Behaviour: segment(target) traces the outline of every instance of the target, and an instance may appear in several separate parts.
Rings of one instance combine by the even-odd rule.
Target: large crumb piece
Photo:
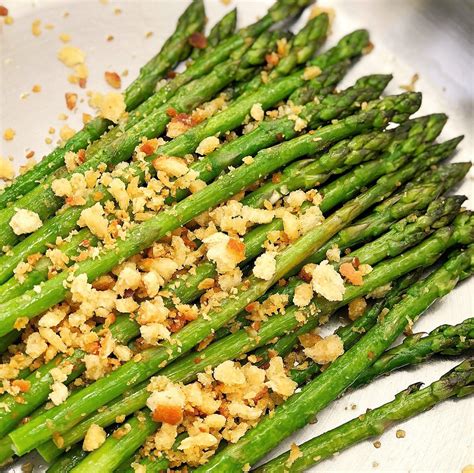
[[[219,273],[225,273],[234,270],[239,263],[245,259],[245,247],[244,243],[237,239],[231,238],[226,234],[221,232],[217,232],[202,241],[207,245],[207,258],[215,263]]]
[[[13,231],[16,235],[20,235],[34,232],[35,231],[40,228],[43,224],[38,214],[32,211],[25,209],[17,209],[16,212],[11,219],[9,224]]]
[[[100,116],[110,120],[116,124],[125,112],[126,108],[124,97],[121,93],[115,92],[111,92],[106,94],[97,93],[93,93],[89,101],[90,106],[97,110],[98,110]]]
[[[100,203],[96,203],[95,205],[82,211],[80,217],[77,224],[81,227],[87,226],[91,232],[99,238],[103,239],[107,236],[108,232],[108,220],[104,216],[104,209]]]
[[[110,71],[106,71],[104,74],[105,79],[107,83],[107,84],[116,89],[120,89],[121,85],[121,78],[118,74],[118,73]]]
[[[324,261],[318,265],[316,265],[312,273],[312,285],[315,292],[330,301],[342,301],[345,290],[344,281],[340,275],[332,266],[328,264],[328,261]]]
[[[73,67],[77,65],[85,63],[85,54],[82,50],[77,47],[69,45],[64,45],[59,51],[57,56],[60,61],[68,67]]]
[[[264,253],[255,260],[255,264],[253,269],[253,273],[257,278],[262,279],[267,281],[271,280],[274,276],[276,271],[276,264],[275,253],[271,252]]]
[[[0,157],[0,179],[9,180],[13,179],[15,173],[14,170],[12,162],[10,160],[3,158]]]
[[[96,424],[92,424],[89,428],[84,438],[83,446],[83,450],[88,452],[93,451],[97,449],[105,442],[106,438],[106,433],[103,428]]]
[[[316,342],[312,347],[308,347],[304,349],[304,353],[310,358],[317,363],[323,365],[329,363],[333,361],[344,353],[344,347],[342,341],[338,335],[331,335],[327,337],[316,341]]]

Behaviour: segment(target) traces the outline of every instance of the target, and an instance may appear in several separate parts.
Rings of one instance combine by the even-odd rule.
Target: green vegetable
[[[422,383],[416,383],[396,395],[394,400],[374,409],[370,409],[364,414],[340,426],[322,434],[306,442],[299,446],[300,457],[293,461],[289,461],[289,452],[284,453],[254,471],[260,473],[268,473],[289,472],[293,473],[306,471],[311,466],[342,451],[355,444],[375,436],[379,436],[394,424],[426,411],[430,409],[437,404],[453,397],[463,397],[467,394],[471,394],[474,381],[474,361],[470,359],[464,361],[432,384],[422,389]]]
[[[385,195],[393,191],[398,184],[408,179],[418,170],[417,166],[408,166],[404,170],[379,180],[380,184],[357,198],[327,219],[324,224],[310,232],[278,256],[275,275],[269,282],[253,277],[249,279],[249,289],[242,291],[233,299],[226,300],[218,312],[210,316],[210,320],[199,319],[189,324],[173,336],[172,343],[165,342],[161,347],[144,351],[140,364],[130,362],[84,389],[79,396],[73,395],[61,405],[34,419],[10,434],[16,450],[21,454],[31,450],[51,437],[52,433],[48,426],[54,424],[54,430],[61,433],[68,430],[83,417],[123,392],[133,379],[136,384],[152,375],[160,365],[168,363],[190,349],[237,314],[250,302],[258,298],[277,280],[311,253],[351,220]],[[135,227],[124,240],[120,240],[112,251],[105,252],[94,260],[80,263],[78,273],[85,272],[91,280],[115,266],[117,262],[145,248],[173,228],[177,228],[195,216],[231,196],[254,181],[258,176],[265,175],[299,156],[321,149],[333,141],[374,126],[382,126],[388,118],[418,108],[419,98],[416,94],[407,94],[396,100],[392,97],[380,101],[380,106],[383,110],[374,109],[343,119],[339,123],[322,128],[313,133],[259,152],[252,163],[238,168],[175,206],[171,212],[165,212]],[[12,329],[8,326],[19,316],[18,305],[31,317],[36,309],[41,312],[64,297],[66,291],[62,283],[65,275],[59,275],[43,284],[35,299],[29,292],[11,302],[21,300],[21,304],[16,304],[16,314],[11,314],[10,319],[3,317],[1,326],[8,331]],[[32,297],[27,311],[24,299],[27,295]],[[45,421],[45,417],[54,420],[51,424]],[[88,395],[93,391],[98,395]]]
[[[452,255],[446,263],[428,277],[412,286],[403,300],[396,305],[355,345],[332,363],[329,368],[277,408],[273,416],[264,418],[258,425],[249,431],[235,444],[229,446],[217,454],[205,465],[197,469],[196,472],[241,471],[245,464],[252,465],[278,445],[278,443],[311,421],[313,417],[340,395],[354,382],[357,377],[372,365],[403,331],[408,323],[413,322],[434,302],[451,291],[464,274],[473,274],[472,259],[474,255],[474,246],[464,251],[459,251]]]

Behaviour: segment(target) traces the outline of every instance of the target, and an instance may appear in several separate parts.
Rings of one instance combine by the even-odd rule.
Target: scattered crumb
[[[148,39],[152,37],[153,36],[153,32],[151,31],[150,31],[145,34],[145,38]]]
[[[409,84],[403,85],[400,86],[401,89],[406,91],[409,92],[413,92],[415,89],[416,82],[419,80],[419,74],[417,73],[415,73],[412,77]]]
[[[66,92],[65,95],[66,105],[69,110],[73,110],[76,106],[78,97],[79,96],[75,93]]]
[[[378,449],[379,448],[381,447],[381,442],[378,440],[373,442],[373,446]]]
[[[43,224],[38,214],[32,211],[25,209],[16,209],[16,212],[10,220],[9,224],[13,231],[16,235],[20,235],[34,232],[35,231],[40,228]]]
[[[33,35],[37,37],[41,35],[42,31],[41,30],[41,20],[37,19],[32,22],[31,30]]]
[[[0,179],[9,180],[13,179],[14,175],[14,169],[12,164],[10,160],[6,159],[0,157]]]
[[[14,20],[12,16],[8,15],[6,17],[5,15],[4,23],[7,25],[12,25],[14,22]]]
[[[124,114],[126,109],[123,95],[117,92],[111,92],[107,94],[94,93],[90,96],[89,105],[99,111],[99,115],[116,123],[119,121],[120,117]]]
[[[61,33],[59,36],[60,41],[64,42],[62,43],[67,43],[71,41],[71,36],[69,34],[65,33]]]
[[[0,6],[0,15],[1,17],[5,17],[8,16],[8,10],[5,6],[1,5]]]
[[[83,451],[92,451],[97,449],[105,442],[106,438],[106,433],[103,428],[96,424],[92,424],[89,428],[85,436],[83,444]]]
[[[405,438],[406,434],[406,432],[404,430],[400,429],[399,428],[396,432],[396,437],[399,438]]]
[[[41,86],[42,85],[36,84],[34,86],[33,84],[32,91],[33,93],[37,93],[41,92],[42,89]]]
[[[64,141],[66,141],[70,139],[76,132],[74,129],[65,124],[60,130],[60,138]]]
[[[16,132],[15,130],[11,128],[7,128],[4,132],[3,134],[3,138],[7,141],[12,141],[14,138],[16,134]]]
[[[116,89],[120,89],[121,85],[121,79],[118,73],[109,71],[106,71],[104,74],[105,79],[108,84],[112,87]]]
[[[114,40],[114,36],[112,35],[108,35],[106,39],[107,42],[110,42]]]
[[[123,11],[119,8],[115,8],[114,10],[114,14],[116,15],[120,15],[122,12]]]

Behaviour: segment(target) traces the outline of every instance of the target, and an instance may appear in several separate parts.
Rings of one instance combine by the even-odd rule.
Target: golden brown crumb
[[[4,17],[8,16],[8,10],[5,6],[1,5],[0,6],[0,17]]]
[[[358,319],[358,318],[362,316],[367,306],[366,300],[362,297],[360,297],[351,301],[348,306],[348,313],[349,319],[353,321]]]
[[[415,73],[412,77],[409,84],[403,85],[400,86],[401,89],[406,91],[409,92],[413,92],[415,89],[416,82],[419,80],[419,74]]]
[[[42,89],[41,86],[42,85],[36,84],[34,86],[33,84],[32,91],[33,93],[37,93],[41,92]]]
[[[312,272],[312,282],[313,290],[328,300],[333,301],[342,301],[345,290],[344,283],[338,272],[326,261],[323,262],[315,266]]]
[[[344,353],[344,349],[342,341],[338,335],[331,335],[316,342],[314,346],[305,348],[304,353],[314,361],[319,364],[323,365],[329,363],[333,361]]]
[[[70,127],[66,124],[62,126],[60,130],[60,138],[64,141],[66,141],[70,139],[76,132],[75,130]]]
[[[8,15],[6,17],[5,15],[4,23],[7,25],[12,25],[14,22],[14,20],[12,16]]]
[[[0,157],[0,179],[9,180],[13,179],[15,173],[14,170],[13,165],[11,161]]]
[[[11,128],[6,128],[3,134],[3,138],[7,141],[12,141],[14,138],[16,134],[16,132],[15,130]]]
[[[381,447],[381,442],[377,440],[378,441],[374,441],[373,443],[374,447],[378,449],[379,448]]]
[[[37,19],[32,22],[31,31],[32,29],[32,34],[37,37],[41,35],[41,20]]]
[[[89,428],[84,438],[83,445],[83,450],[89,452],[97,449],[105,442],[106,438],[106,433],[103,428],[96,424],[92,424]]]
[[[65,33],[61,33],[59,36],[59,38],[63,43],[67,43],[71,40],[71,36],[69,34]]]
[[[108,84],[112,87],[116,89],[120,89],[121,85],[121,79],[117,72],[107,71],[104,74],[105,79]]]
[[[290,453],[288,459],[285,463],[285,466],[289,468],[297,459],[302,457],[303,455],[301,451],[298,446],[294,443],[292,443],[290,447]]]
[[[396,437],[399,438],[405,438],[406,434],[406,432],[404,430],[400,429],[399,428],[396,432]]]
[[[66,92],[65,95],[66,105],[69,110],[73,110],[76,106],[78,97],[79,96],[75,93]]]

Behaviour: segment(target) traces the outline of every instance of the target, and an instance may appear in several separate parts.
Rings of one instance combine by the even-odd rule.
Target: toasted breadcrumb
[[[304,307],[310,304],[313,297],[313,290],[311,284],[303,283],[296,287],[293,299],[294,304],[299,307]]]
[[[257,278],[262,279],[267,281],[271,280],[274,276],[276,271],[276,264],[275,253],[271,252],[265,252],[256,259],[254,264],[253,273]]]
[[[9,180],[13,179],[13,178],[15,174],[13,165],[11,161],[7,159],[3,158],[0,157],[0,179]]]
[[[325,260],[321,263],[315,266],[312,272],[312,285],[315,292],[330,301],[341,301],[345,292],[344,281],[336,270]]]
[[[213,136],[209,136],[209,137],[203,139],[198,146],[195,152],[201,155],[207,155],[209,154],[219,147],[220,143],[219,139],[217,137]]]
[[[16,212],[10,220],[9,224],[13,231],[16,235],[20,235],[34,232],[35,231],[40,228],[43,224],[38,214],[30,210],[24,209],[16,209]]]
[[[118,123],[120,119],[125,113],[126,107],[123,94],[116,92],[110,92],[106,94],[96,93],[92,94],[89,100],[89,104],[92,108],[96,109],[101,117],[108,119],[115,123]]]
[[[100,203],[96,203],[95,205],[89,208],[84,209],[81,214],[77,224],[81,227],[88,227],[91,232],[99,238],[104,239],[108,234],[108,220],[104,216],[104,209]]]
[[[310,358],[317,363],[323,365],[329,363],[333,361],[344,353],[344,349],[342,341],[338,335],[331,335],[327,337],[319,340],[311,347],[304,348],[304,353]]]
[[[14,138],[16,134],[16,132],[15,130],[11,128],[6,128],[3,134],[3,136],[4,140],[8,141],[12,141]]]
[[[96,424],[92,424],[87,431],[83,443],[83,450],[88,452],[93,451],[97,449],[105,442],[106,438],[106,433],[103,428]]]
[[[265,114],[261,104],[260,103],[256,103],[254,104],[253,104],[250,111],[250,115],[254,120],[259,121],[263,121],[264,117]]]

